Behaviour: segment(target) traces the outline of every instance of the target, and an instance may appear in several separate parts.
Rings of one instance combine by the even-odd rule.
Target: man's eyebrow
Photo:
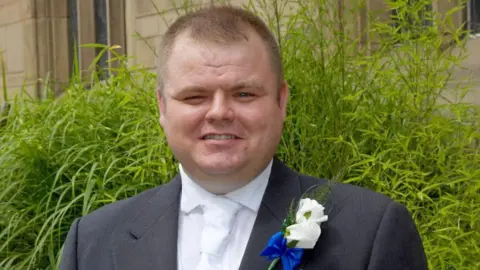
[[[193,86],[187,86],[183,88],[181,88],[178,92],[178,93],[193,92],[205,92],[209,89],[204,88],[204,87],[192,85]]]
[[[262,91],[264,89],[263,85],[259,84],[255,82],[248,81],[244,81],[235,84],[227,90],[234,91],[249,88],[254,88]]]
[[[225,90],[230,91],[235,91],[243,89],[251,89],[253,88],[262,91],[264,90],[264,86],[255,82],[243,81],[238,83],[237,83]],[[206,88],[201,86],[191,85],[192,86],[187,86],[180,89],[177,93],[177,94],[193,92],[207,92],[210,90]]]

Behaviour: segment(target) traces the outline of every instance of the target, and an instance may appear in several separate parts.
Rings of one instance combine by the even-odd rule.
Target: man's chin
[[[214,176],[215,175],[227,175],[232,174],[238,171],[238,168],[229,166],[204,166],[200,168],[202,169],[202,171],[206,174]]]
[[[209,163],[203,162],[201,162],[198,164],[201,170],[206,174],[213,175],[211,176],[218,175],[224,175],[233,174],[241,170],[242,164],[239,162],[228,162],[227,163],[225,159],[221,160],[216,161],[218,162],[213,161],[207,162]]]

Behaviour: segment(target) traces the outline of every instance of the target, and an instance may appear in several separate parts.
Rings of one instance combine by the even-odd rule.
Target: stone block
[[[0,26],[0,52],[5,51],[6,49],[6,39],[7,41],[6,34],[6,27],[4,26]]]
[[[451,39],[451,35],[447,34],[453,32],[454,32],[460,28],[466,20],[465,10],[457,10],[456,12],[449,14],[452,9],[458,6],[458,2],[457,4],[456,1],[436,1],[433,5],[433,10],[436,11],[439,16],[440,20],[439,29],[440,31],[445,33],[445,41],[447,42]]]
[[[16,0],[0,0],[0,6],[3,6],[11,4],[16,2]]]
[[[52,7],[51,16],[55,18],[66,18],[68,15],[68,1],[66,0],[50,0],[53,2]],[[112,0],[115,1],[119,1],[117,0]]]
[[[50,0],[36,0],[36,18],[38,19],[50,17],[49,6],[50,4]],[[66,0],[65,2],[67,2]]]
[[[135,8],[136,1],[132,0],[126,0],[125,3],[125,38],[126,54],[130,56],[134,56],[135,54],[135,39],[134,34],[136,25]]]
[[[22,23],[16,23],[7,26],[6,30],[7,44],[7,52],[6,60],[9,74],[11,72],[24,72],[24,64],[25,60],[24,53],[24,48],[26,44],[24,42],[24,31]]]
[[[53,75],[57,81],[61,81],[63,82],[68,80],[70,74],[69,73],[71,63],[69,61],[69,50],[68,27],[68,20],[65,18],[53,18],[52,22],[54,37],[52,44],[53,44],[53,66],[55,71]]]
[[[164,24],[159,15],[150,15],[142,17],[136,19],[136,32],[143,38],[147,38],[155,36],[158,36],[160,33],[160,24]]]
[[[344,1],[344,5],[342,9],[342,18],[344,21],[344,26],[347,37],[355,39],[360,37],[365,26],[361,24],[366,22],[362,21],[363,17],[366,17],[366,6],[359,0],[351,0],[349,1]]]
[[[78,40],[81,46],[79,50],[79,63],[81,69],[88,69],[92,63],[95,57],[95,48],[89,48],[85,47],[82,45],[95,43],[95,28],[94,5],[94,1],[78,1],[78,15],[80,19],[80,22],[78,26],[79,35]],[[85,75],[88,76],[88,71]]]
[[[37,74],[38,77],[43,78],[47,75],[47,73],[51,71],[52,64],[51,63],[51,51],[53,46],[50,34],[50,29],[49,31],[51,19],[47,18],[41,18],[36,21],[37,27],[36,29],[37,33],[37,61],[38,65]]]
[[[36,5],[35,4],[37,14],[36,15],[37,18],[64,18],[68,16],[68,1],[66,0],[34,0]]]
[[[109,12],[109,22],[111,26],[109,34],[109,41],[111,45],[118,45],[122,48],[115,49],[117,53],[123,55],[126,53],[126,18],[125,1],[110,1],[108,6]]]
[[[178,14],[176,12],[172,11],[168,12],[167,12],[161,15],[163,17],[159,17],[159,35],[163,35],[167,30],[169,25],[170,25],[178,18]]]
[[[9,89],[17,87],[21,87],[21,86],[26,84],[27,82],[27,81],[23,72],[18,72],[20,73],[7,73],[6,76],[7,88]]]
[[[37,73],[37,55],[36,24],[36,19],[31,19],[23,22],[23,27],[24,37],[23,35],[24,43],[24,71],[26,78],[31,79],[36,79],[38,74]]]
[[[7,23],[5,19],[6,15],[5,16],[7,7],[4,6],[0,6],[0,26],[5,26]]]
[[[18,9],[19,15],[18,13],[19,17],[20,20],[24,20],[31,19],[35,17],[35,5],[34,1],[36,0],[17,0]]]
[[[136,55],[136,64],[143,66],[141,67],[150,68],[154,68],[156,65],[156,58],[155,53],[157,45],[159,41],[159,37],[151,37],[153,38],[141,39],[137,39],[135,40],[136,44],[135,49],[136,47],[135,57]]]
[[[157,14],[162,13],[166,11],[174,10],[177,8],[181,8],[185,1],[181,0],[137,0],[133,2],[135,9],[135,13],[136,17],[141,17],[141,16]],[[191,2],[197,3],[202,2],[201,0],[194,0]]]
[[[20,5],[16,2],[13,2],[8,4],[1,7],[0,10],[0,25],[4,25],[13,23],[19,21],[21,17],[20,9]]]
[[[134,4],[135,12],[135,16],[137,17],[154,14],[157,13],[155,9],[155,6],[159,7],[162,1],[158,1],[154,0],[152,4],[152,0],[137,0],[132,2]]]
[[[0,25],[8,24],[16,22],[34,18],[35,16],[35,7],[34,0],[16,0],[11,2],[4,5],[0,5]]]
[[[367,0],[367,6],[368,10],[372,13],[373,17],[372,19],[375,21],[380,22],[387,22],[391,21],[391,12],[389,11],[389,7],[384,0]]]
[[[8,92],[8,98],[11,102],[15,97],[19,96],[23,98],[26,98],[30,97],[34,99],[38,98],[37,92],[37,88],[35,84],[26,84],[21,86],[9,87]],[[3,103],[3,98],[0,98],[0,102],[1,100]]]

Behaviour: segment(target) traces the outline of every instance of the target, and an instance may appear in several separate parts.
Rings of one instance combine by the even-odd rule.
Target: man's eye
[[[238,95],[240,97],[252,97],[253,95],[251,93],[245,92],[239,92]]]
[[[204,96],[199,95],[195,95],[193,96],[188,96],[183,99],[183,103],[184,101],[186,104],[197,105],[195,104],[200,104],[204,102],[206,97]]]
[[[203,97],[201,96],[188,96],[190,97],[186,97],[185,100],[191,100],[200,99]]]

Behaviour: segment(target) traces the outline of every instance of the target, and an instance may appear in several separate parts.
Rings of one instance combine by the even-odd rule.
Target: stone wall
[[[463,98],[463,102],[474,103],[480,104],[480,37],[470,37],[467,42],[466,46],[465,51],[457,49],[454,50],[465,54],[464,59],[459,63],[459,67],[453,72],[449,84],[451,88],[459,89],[467,87],[474,90],[466,94]],[[458,101],[458,96],[450,95],[452,96],[448,96],[449,100]]]
[[[183,12],[182,3],[188,1],[162,0],[126,0],[126,11],[127,51],[128,55],[136,56],[132,60],[132,64],[139,64],[148,69],[154,69],[156,65],[155,56],[155,51],[162,35],[170,24]],[[210,4],[210,0],[196,0],[191,1],[197,7]],[[242,4],[248,2],[248,0],[235,0],[230,2],[237,4]]]
[[[42,82],[35,79],[49,79],[60,84],[67,82],[71,71],[71,48],[69,48],[69,34],[67,0],[0,0],[0,50],[3,54],[9,92],[10,96],[18,93],[23,86],[32,97],[41,97]],[[123,47],[117,52],[132,56],[129,64],[142,66],[153,71],[156,65],[155,55],[156,47],[168,25],[182,12],[181,5],[188,1],[182,0],[107,0],[109,15],[109,44]],[[388,21],[390,17],[384,0],[367,0],[365,5],[359,12],[352,14],[348,10],[355,7],[354,0],[330,0],[333,4],[329,6],[333,15],[343,17],[346,23],[340,27],[355,37],[361,38],[365,45],[375,49],[375,35],[360,36],[371,21],[367,19],[367,12],[374,12],[373,20]],[[461,63],[466,69],[455,72],[454,82],[459,81],[467,74],[471,74],[479,91],[469,96],[469,100],[480,102],[480,81],[479,77],[480,67],[479,40],[468,40],[468,57]],[[95,43],[95,29],[93,1],[76,0],[79,19],[78,39],[81,44]],[[79,52],[80,69],[87,69],[96,55],[93,48],[81,48]],[[443,13],[454,5],[456,0],[450,1],[435,1],[434,10]],[[460,11],[453,16],[453,22],[456,28],[464,22],[465,12]],[[190,0],[199,6],[211,4],[212,0]],[[228,2],[238,5],[247,4],[249,0],[232,0]],[[293,2],[288,12],[295,12],[295,3]],[[0,89],[4,85],[0,79]],[[88,71],[83,74],[88,77]]]
[[[0,50],[3,54],[5,59],[6,80],[10,99],[23,88],[34,98],[41,98],[46,81],[58,94],[62,92],[72,73],[73,57],[73,49],[70,42],[72,32],[69,28],[68,0],[0,0]],[[108,32],[108,39],[111,45],[118,45],[122,48],[117,50],[120,54],[124,54],[125,42],[125,19],[124,0],[107,0],[108,10],[108,23],[111,28]],[[81,44],[95,43],[95,33],[94,8],[93,1],[76,0],[78,19],[78,34],[75,38]],[[87,70],[95,57],[95,48],[80,47],[78,52],[79,64],[83,77],[88,78],[89,74]],[[0,90],[4,84],[0,79]],[[0,103],[4,102],[1,96]]]
[[[54,82],[68,80],[69,75],[68,56],[68,36],[66,4],[66,0],[0,0],[0,49],[3,53],[6,75],[6,82],[9,92],[9,99],[24,91],[34,98],[40,98],[43,82],[47,80]],[[3,81],[0,81],[0,88],[3,87]],[[1,96],[0,102],[4,102]]]
[[[159,42],[162,34],[166,29],[168,24],[172,22],[182,11],[181,4],[189,1],[171,0],[126,0],[126,16],[127,48],[128,54],[136,57],[132,63],[142,65],[149,70],[155,68],[155,52],[156,46]],[[377,37],[373,34],[362,36],[363,30],[367,28],[368,24],[373,22],[367,19],[369,13],[373,15],[372,20],[387,22],[391,19],[389,10],[384,0],[366,0],[365,5],[360,8],[359,12],[353,13],[349,10],[358,8],[361,1],[349,0],[331,0],[329,5],[331,10],[331,16],[340,16],[345,20],[345,24],[341,26],[342,30],[346,31],[348,35],[357,38],[361,38],[365,45],[375,49]],[[456,5],[459,0],[454,0],[450,1],[435,1],[432,8],[440,14],[444,14],[450,9]],[[452,14],[454,27],[461,27],[465,14],[461,11]],[[190,2],[194,3],[200,6],[210,4],[212,0],[191,0]],[[247,4],[249,0],[233,0],[228,2],[237,5]],[[291,5],[290,13],[295,11],[294,5]],[[446,35],[446,43],[450,37]],[[333,29],[325,29],[330,32]],[[335,28],[333,31],[340,30]]]
[[[24,85],[26,90],[32,96],[37,97],[37,92],[34,83],[38,74],[36,68],[37,60],[36,41],[35,12],[31,0],[0,0],[0,51],[2,55],[4,66],[0,67],[0,70],[4,69],[6,73],[7,86],[9,91],[9,95],[18,94]],[[0,89],[3,89],[4,82],[0,78]],[[3,102],[3,93],[0,97],[0,102]]]

